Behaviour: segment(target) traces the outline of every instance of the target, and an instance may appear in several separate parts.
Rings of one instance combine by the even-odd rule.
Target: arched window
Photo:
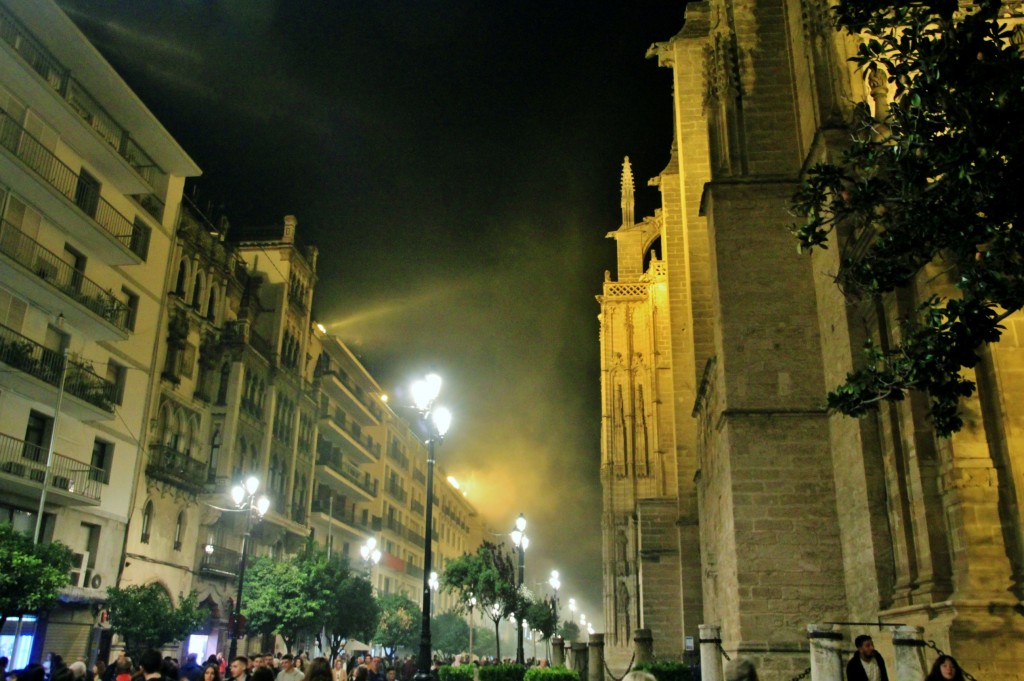
[[[220,382],[217,395],[217,404],[222,405],[226,404],[227,393],[228,389],[231,368],[230,363],[225,362],[221,368],[220,377]]]
[[[177,514],[174,538],[174,543],[173,547],[175,551],[180,551],[182,546],[186,517],[184,509]]]
[[[173,418],[174,428],[169,444],[169,446],[178,451],[184,451],[180,448],[184,442],[187,446],[187,437],[186,430],[187,426],[181,410],[176,410],[174,420]]]
[[[197,271],[195,275],[194,280],[191,305],[194,310],[199,311],[201,308],[202,304],[203,284],[202,273]]]
[[[179,265],[175,288],[174,291],[178,296],[184,297],[186,292],[187,270],[187,264],[183,259]]]
[[[141,542],[147,544],[149,543],[151,529],[153,514],[153,504],[152,500],[148,500],[145,505],[142,513]]]
[[[209,293],[208,303],[206,317],[212,321],[216,319],[216,309],[218,294],[218,287],[211,285]]]

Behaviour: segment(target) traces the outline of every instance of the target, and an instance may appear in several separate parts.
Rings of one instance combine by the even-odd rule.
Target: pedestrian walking
[[[856,651],[848,663],[846,669],[847,681],[888,681],[888,677],[884,659],[875,649],[871,637],[867,635],[858,635],[855,640]]]

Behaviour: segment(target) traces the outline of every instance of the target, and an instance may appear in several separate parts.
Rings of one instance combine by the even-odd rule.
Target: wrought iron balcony
[[[5,490],[22,491],[27,496],[37,497],[45,480],[47,449],[0,433],[0,480]],[[53,503],[97,505],[100,501],[102,481],[106,480],[106,471],[55,452],[51,467],[50,488],[48,497]]]
[[[80,209],[88,218],[143,261],[148,251],[149,229],[140,223],[134,223],[126,217],[99,195],[98,188],[83,182],[78,174],[60,160],[4,110],[0,109],[0,144],[20,160],[45,182],[62,194]]]
[[[50,251],[9,222],[3,219],[0,223],[0,252],[15,261],[36,279],[47,284],[127,334],[130,310],[128,306],[81,272],[75,269],[56,254]]]
[[[60,383],[62,355],[31,340],[5,326],[0,325],[0,361],[17,370],[42,381],[54,387],[58,387]],[[86,364],[69,359],[64,391],[106,412],[112,412],[114,401],[117,395],[117,386],[94,373]]]
[[[385,491],[400,503],[404,503],[408,497],[406,491],[392,481],[389,480],[385,485]]]
[[[147,476],[177,487],[193,494],[197,494],[203,491],[207,478],[207,464],[163,444],[151,444],[149,450],[149,457],[146,469]]]
[[[201,575],[211,577],[233,578],[237,577],[240,561],[240,552],[217,545],[209,545],[213,548],[212,552],[204,552],[201,561],[199,571]]]
[[[154,162],[130,136],[127,130],[115,121],[78,81],[71,77],[70,70],[55,57],[16,19],[0,5],[0,37],[53,89],[55,93],[69,103],[77,115],[105,142],[119,155],[152,187],[157,187],[157,178],[162,172]]]

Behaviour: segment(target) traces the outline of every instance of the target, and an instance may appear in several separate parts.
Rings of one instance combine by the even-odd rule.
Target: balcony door
[[[80,171],[75,192],[74,201],[83,211],[91,217],[95,218],[99,203],[101,183],[87,171],[83,167]]]

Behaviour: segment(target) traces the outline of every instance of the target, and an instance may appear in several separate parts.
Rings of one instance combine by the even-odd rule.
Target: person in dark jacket
[[[181,666],[178,672],[178,677],[185,677],[192,681],[200,681],[203,674],[203,666],[199,665],[197,661],[197,653],[189,653],[185,664]]]
[[[869,635],[859,635],[855,640],[856,651],[846,667],[846,673],[847,681],[889,681],[884,660],[880,654],[874,649],[873,642]]]

